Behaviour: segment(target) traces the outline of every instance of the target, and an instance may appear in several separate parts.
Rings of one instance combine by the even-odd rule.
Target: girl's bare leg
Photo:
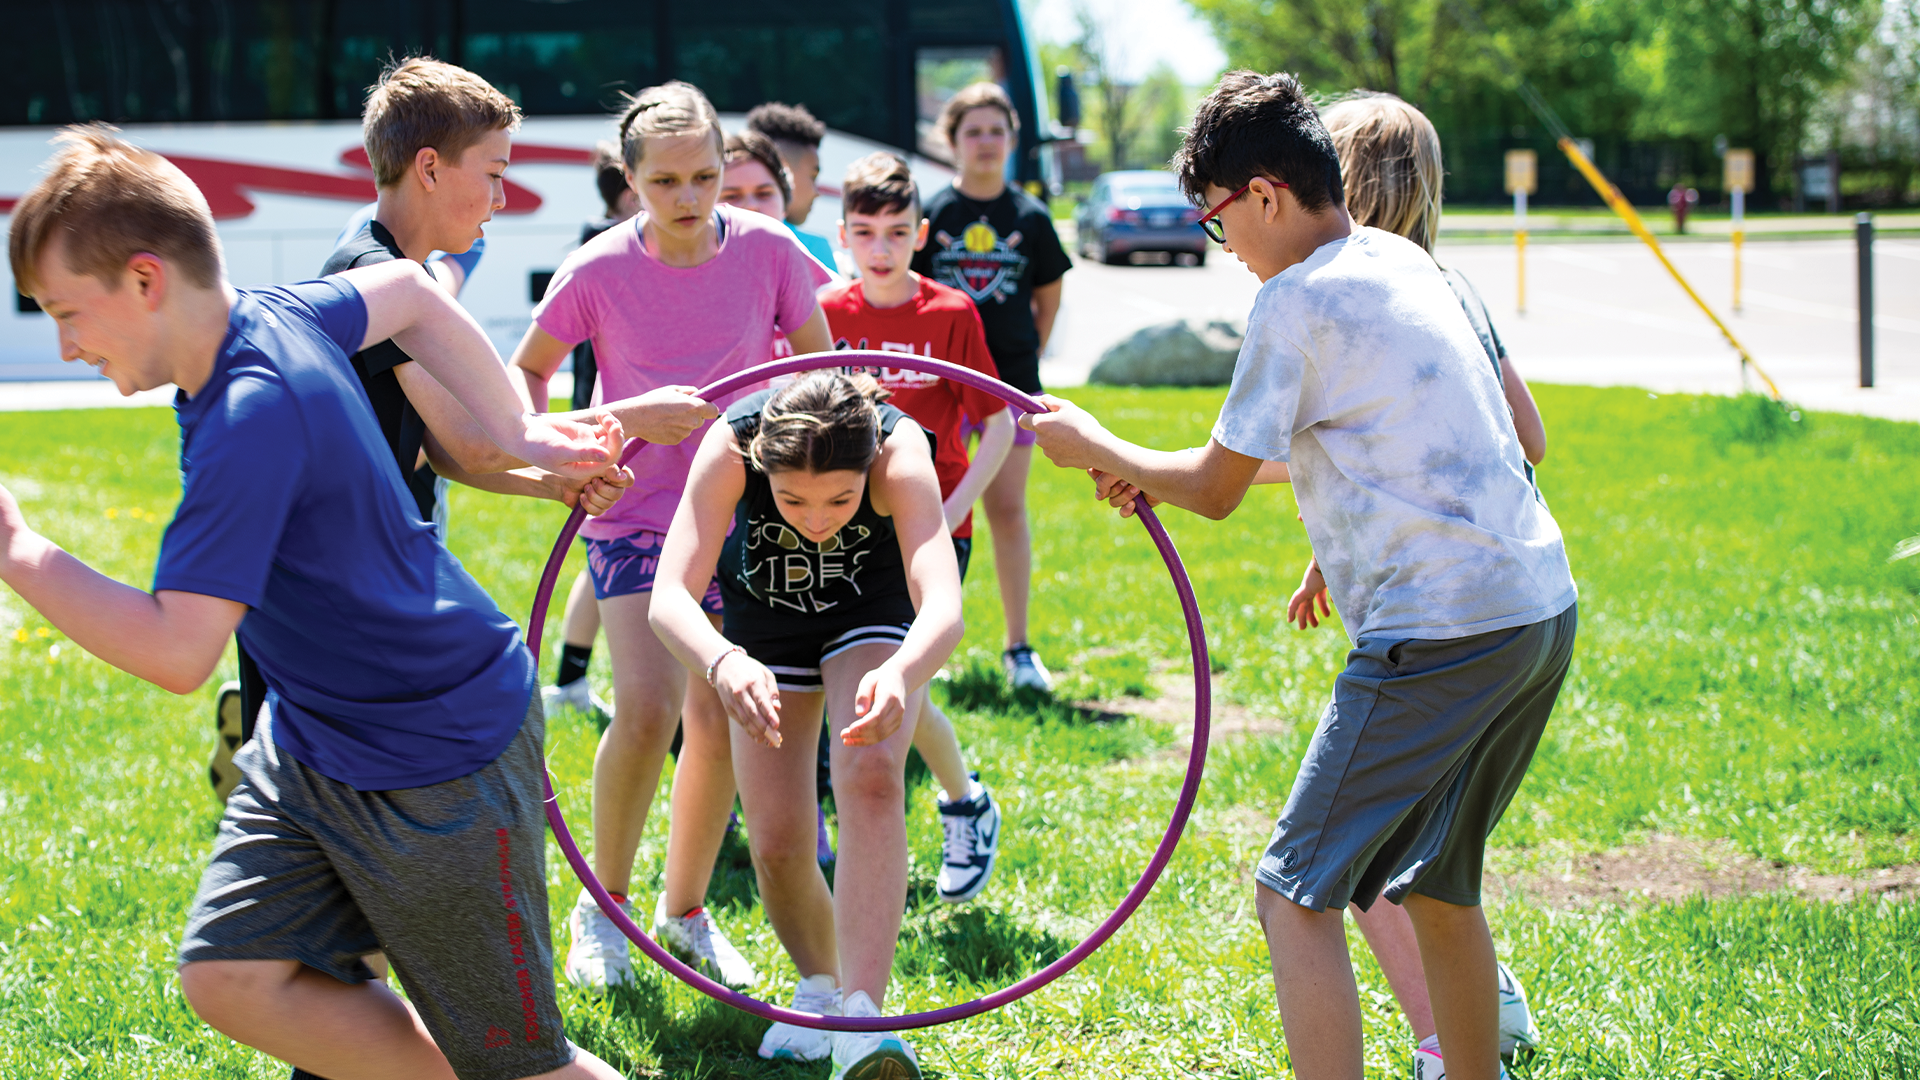
[[[733,762],[763,909],[802,977],[823,974],[839,976],[834,914],[835,904],[815,857],[816,824],[815,758],[824,694],[780,691],[782,746],[776,749],[757,744],[736,725],[730,726]]]
[[[838,734],[856,718],[853,704],[860,679],[899,649],[895,644],[873,644],[849,650],[822,664],[829,721],[833,787],[840,825],[840,841],[832,909],[838,934],[842,989],[847,993],[864,990],[877,1006],[884,998],[904,910],[907,884],[907,848],[904,815],[904,767],[918,717],[928,695],[924,685],[914,690],[908,700],[906,716],[899,730],[879,745],[854,747],[841,743]]]
[[[668,915],[681,915],[703,905],[717,857],[725,839],[727,822],[736,792],[728,720],[718,695],[699,678],[688,678],[681,718],[683,738],[674,773],[665,873],[663,887]],[[710,617],[717,629],[720,618]]]
[[[629,894],[633,866],[663,765],[688,689],[685,669],[662,644],[647,620],[651,592],[611,598],[600,602],[614,679],[614,717],[602,737],[593,764],[593,870],[610,892]]]

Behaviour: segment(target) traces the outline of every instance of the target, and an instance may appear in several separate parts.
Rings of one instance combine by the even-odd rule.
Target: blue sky
[[[1208,26],[1181,0],[1024,0],[1030,35],[1043,42],[1066,43],[1077,37],[1076,8],[1083,5],[1106,27],[1127,27],[1135,31],[1129,35],[1110,33],[1110,48],[1117,74],[1126,81],[1138,80],[1164,59],[1187,84],[1210,84],[1224,68],[1225,57]]]

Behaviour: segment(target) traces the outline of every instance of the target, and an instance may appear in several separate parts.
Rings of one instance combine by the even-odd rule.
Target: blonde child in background
[[[802,352],[825,351],[830,340],[813,291],[829,277],[777,221],[716,204],[722,177],[722,134],[714,108],[697,88],[677,81],[644,90],[631,99],[621,121],[622,161],[643,209],[636,217],[592,239],[568,257],[557,272],[514,358],[537,406],[546,401],[547,381],[573,346],[593,340],[603,398],[621,398],[662,385],[700,386],[767,360],[775,334],[786,334]],[[634,461],[635,484],[613,513],[583,527],[614,678],[614,716],[599,744],[594,766],[592,859],[597,877],[626,906],[637,850],[676,724],[685,732],[676,767],[663,889],[655,906],[653,931],[665,946],[718,981],[744,986],[754,981],[751,967],[714,926],[703,903],[735,794],[724,710],[710,688],[690,681],[647,622],[661,545],[691,468],[694,441],[650,448]],[[632,977],[628,941],[584,890],[568,919],[571,940],[565,972],[576,983],[598,987]],[[717,582],[703,592],[704,611],[717,623],[720,599]]]

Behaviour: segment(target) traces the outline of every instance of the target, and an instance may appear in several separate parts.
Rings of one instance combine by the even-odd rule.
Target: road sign
[[[1530,149],[1515,149],[1505,152],[1505,192],[1531,194],[1537,191],[1537,156],[1535,151]]]
[[[1724,161],[1724,186],[1726,190],[1750,193],[1754,190],[1754,152],[1750,149],[1729,149],[1726,153]]]

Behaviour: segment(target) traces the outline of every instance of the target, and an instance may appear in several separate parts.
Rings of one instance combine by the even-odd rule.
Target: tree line
[[[1540,150],[1541,203],[1598,201],[1554,147],[1548,132],[1515,91],[1516,75],[1528,80],[1577,137],[1588,139],[1603,170],[1636,202],[1657,202],[1675,182],[1698,188],[1709,203],[1722,199],[1721,156],[1729,146],[1752,148],[1756,157],[1755,209],[1793,205],[1801,159],[1838,151],[1848,206],[1920,203],[1920,0],[1393,0],[1186,0],[1212,26],[1233,67],[1291,71],[1329,98],[1356,88],[1395,93],[1431,116],[1448,151],[1448,198],[1468,202],[1500,201],[1503,152],[1520,146]],[[1152,30],[1101,26],[1082,13],[1080,41],[1048,58],[1083,73],[1088,119],[1100,132],[1095,149],[1117,163],[1152,164],[1173,135],[1159,129],[1193,99],[1165,74],[1116,92],[1100,63],[1116,34]]]

